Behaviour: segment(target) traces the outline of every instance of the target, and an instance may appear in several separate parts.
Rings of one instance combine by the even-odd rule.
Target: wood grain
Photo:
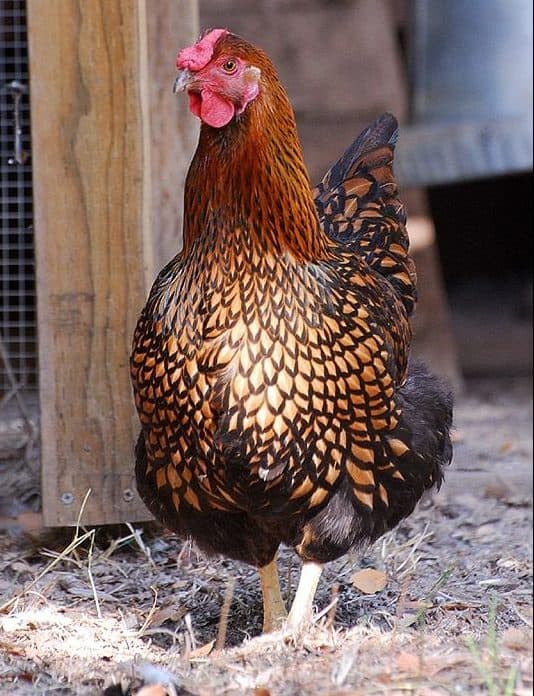
[[[43,513],[47,525],[75,524],[84,494],[91,491],[82,519],[87,525],[146,519],[149,515],[135,492],[133,472],[133,446],[139,427],[131,396],[128,362],[132,332],[153,274],[151,221],[164,213],[152,216],[153,194],[150,160],[155,146],[152,139],[148,57],[147,0],[28,0],[32,119],[36,256],[37,268],[43,490]],[[172,6],[159,0],[156,6]],[[172,84],[172,53],[169,80]]]

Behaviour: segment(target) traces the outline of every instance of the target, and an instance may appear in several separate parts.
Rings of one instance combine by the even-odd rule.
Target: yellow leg
[[[292,606],[290,610],[287,622],[287,628],[292,631],[296,631],[306,626],[311,621],[313,608],[313,602],[320,577],[322,572],[323,566],[318,563],[306,560],[303,564],[298,586]]]
[[[263,600],[263,632],[267,633],[280,628],[287,616],[287,612],[281,594],[280,589],[276,557],[267,565],[259,568],[259,572],[262,590]]]

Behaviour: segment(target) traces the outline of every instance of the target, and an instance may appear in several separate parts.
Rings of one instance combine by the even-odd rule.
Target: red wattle
[[[200,105],[199,113],[196,112],[197,104],[193,105],[190,99],[190,106],[193,113],[200,116],[201,120],[212,127],[219,128],[225,126],[231,121],[235,114],[235,107],[233,103],[208,90],[203,90],[199,97]]]

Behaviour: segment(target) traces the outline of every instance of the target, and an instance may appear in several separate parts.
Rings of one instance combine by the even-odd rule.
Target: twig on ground
[[[95,529],[92,529],[92,535],[90,538],[90,544],[88,553],[87,566],[87,572],[89,581],[93,594],[98,619],[102,619],[102,615],[98,595],[92,572],[92,566],[93,556],[95,537]]]
[[[156,609],[158,594],[157,588],[151,585],[150,588],[154,594],[154,598],[153,603],[143,623],[138,632],[138,636],[142,636],[144,633],[146,628],[148,627]]]
[[[194,634],[192,624],[191,615],[189,612],[185,615],[184,619],[187,631],[187,635],[189,636],[190,642],[190,650],[196,650],[197,646],[196,640]]]
[[[225,643],[228,624],[228,619],[236,583],[235,578],[231,577],[228,580],[222,605],[215,648],[217,650],[223,650]]]
[[[146,557],[150,565],[155,569],[156,565],[151,555],[150,549],[144,542],[142,538],[142,530],[134,528],[128,521],[126,525],[131,532],[132,537],[136,542],[139,547]]]
[[[415,553],[424,541],[432,537],[432,533],[428,533],[429,522],[427,522],[422,532],[412,539],[410,541],[411,548],[410,551],[406,557],[395,570],[397,577],[401,577],[401,572],[407,564],[411,561],[411,567],[407,569],[409,573],[416,567],[419,557],[415,557]]]
[[[332,628],[334,625],[336,613],[337,604],[339,599],[339,583],[336,582],[332,585],[331,600],[327,617],[325,624],[325,628]]]
[[[313,617],[312,622],[315,624],[319,622],[322,617],[328,614],[333,610],[335,614],[335,608],[338,602],[338,597],[336,593],[336,595],[323,610],[321,610],[318,614]]]

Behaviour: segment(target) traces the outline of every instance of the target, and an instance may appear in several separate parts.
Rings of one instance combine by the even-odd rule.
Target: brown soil
[[[31,537],[14,526],[0,534],[0,603],[6,603],[0,615],[0,694],[19,696],[30,694],[120,695],[162,696],[176,694],[332,695],[411,694],[426,696],[453,694],[526,695],[532,693],[532,421],[531,383],[524,379],[471,381],[456,406],[455,459],[441,492],[422,502],[415,514],[397,530],[375,544],[363,557],[348,556],[326,568],[317,597],[318,620],[304,636],[261,636],[261,598],[255,570],[223,559],[205,559],[192,546],[154,528],[79,530],[76,543],[67,548],[75,532]],[[387,574],[385,589],[365,595],[351,583],[355,571],[369,566]],[[298,577],[298,562],[292,552],[282,551],[280,561],[283,590],[290,599]],[[224,629],[224,599],[231,600],[224,650],[212,644]],[[150,681],[169,686],[148,688]],[[332,600],[337,604],[321,616]]]

